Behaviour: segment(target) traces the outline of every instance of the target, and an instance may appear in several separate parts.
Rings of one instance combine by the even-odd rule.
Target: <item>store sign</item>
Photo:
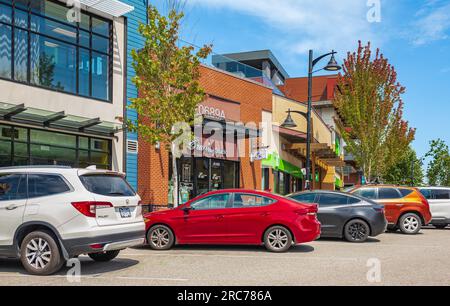
[[[251,162],[257,161],[264,160],[268,158],[268,149],[266,148],[262,148],[260,149],[254,150],[251,154]]]
[[[226,119],[225,111],[222,109],[217,108],[200,104],[198,107],[198,114],[203,116],[203,117],[217,120],[221,120],[225,121]]]
[[[202,143],[200,139],[196,137],[193,141],[189,143],[189,149],[198,152],[202,153],[202,155],[204,155],[212,157],[225,157],[227,154],[226,150],[222,148],[217,148],[212,146],[212,144],[205,141],[205,143]]]

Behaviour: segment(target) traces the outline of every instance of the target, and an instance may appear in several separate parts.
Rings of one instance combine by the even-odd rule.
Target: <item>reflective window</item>
[[[362,189],[358,189],[353,193],[362,197],[364,197],[370,199],[377,199],[377,192],[376,188],[360,188]]]
[[[450,199],[450,194],[449,190],[443,189],[434,189],[431,191],[432,195],[432,199],[441,200],[446,200]]]
[[[26,175],[18,174],[0,174],[0,201],[7,201],[14,200],[25,199],[27,194],[26,191]]]
[[[195,210],[203,210],[218,209],[222,209],[226,208],[229,198],[229,194],[217,194],[219,195],[215,195],[204,198],[197,201],[191,205],[191,208]]]
[[[402,196],[403,197],[405,197],[409,195],[413,192],[413,190],[404,188],[400,188],[398,189]]]
[[[306,193],[302,194],[298,194],[291,196],[293,199],[302,203],[315,203],[316,194],[314,193]]]
[[[0,78],[6,78],[47,88],[94,98],[106,101],[111,101],[112,53],[112,29],[110,21],[97,17],[82,13],[80,22],[71,22],[66,18],[69,8],[64,5],[52,1],[38,0],[34,1],[22,0],[15,0],[6,2],[0,2]]]
[[[125,196],[129,197],[131,196],[135,196],[135,192],[126,181],[125,179],[120,176],[108,175],[101,174],[103,175],[88,175],[80,176],[81,181],[87,190],[93,193],[108,196],[114,196],[118,197]]]
[[[318,204],[323,206],[324,205],[332,206],[333,205],[347,205],[348,203],[348,197],[344,195],[329,193],[331,194],[319,194],[319,197]]]
[[[68,192],[71,190],[65,181],[59,175],[55,175],[28,174],[28,197],[31,198],[41,197],[54,195],[63,193]]]
[[[233,209],[234,208],[258,207],[265,206],[275,203],[275,200],[265,197],[256,195],[238,193],[234,195],[233,205]]]
[[[398,191],[394,188],[379,188],[378,193],[378,198],[381,199],[398,199],[402,197]]]
[[[430,199],[432,198],[431,190],[429,189],[421,189],[419,190],[424,197],[429,200]]]

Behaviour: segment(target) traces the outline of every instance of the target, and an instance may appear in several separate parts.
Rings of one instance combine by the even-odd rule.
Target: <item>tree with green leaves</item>
[[[437,139],[430,142],[430,149],[426,156],[431,159],[428,165],[427,172],[427,176],[429,185],[434,186],[450,186],[450,154],[448,145],[441,139]]]
[[[129,107],[137,112],[138,116],[137,122],[129,121],[127,126],[130,130],[138,133],[142,139],[151,144],[161,143],[170,147],[172,152],[174,205],[178,206],[178,177],[176,161],[180,156],[179,151],[174,141],[180,136],[180,131],[175,130],[174,126],[179,123],[185,123],[192,127],[197,107],[205,98],[205,94],[199,83],[201,60],[206,58],[212,52],[211,45],[206,45],[195,52],[192,46],[181,46],[179,41],[180,25],[184,13],[177,11],[177,7],[173,6],[166,16],[160,14],[155,6],[148,6],[148,24],[139,24],[139,32],[145,40],[144,47],[140,50],[132,50],[133,66],[137,75],[132,79],[139,92],[138,98],[131,99],[131,103]]]
[[[387,168],[383,176],[383,182],[389,184],[401,185],[410,186],[422,186],[424,182],[424,175],[422,167],[422,160],[418,158],[416,153],[414,149],[410,146],[409,146],[398,161],[392,166]]]
[[[354,156],[358,165],[369,182],[382,177],[388,169],[397,163],[410,144],[414,140],[415,130],[409,127],[407,122],[403,120],[403,102],[401,96],[406,90],[397,80],[397,74],[394,68],[377,48],[375,55],[372,54],[370,43],[364,46],[359,42],[358,50],[353,53],[349,53],[344,61],[343,74],[338,77],[338,88],[334,102],[335,106],[345,122],[343,137],[347,145],[346,150]]]

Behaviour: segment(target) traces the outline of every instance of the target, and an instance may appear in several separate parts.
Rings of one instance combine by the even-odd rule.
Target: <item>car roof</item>
[[[424,187],[416,187],[419,189],[425,189],[438,190],[442,190],[442,189],[446,190],[450,190],[450,187],[442,187],[432,186],[426,187],[426,186]]]
[[[359,185],[354,187],[354,189],[352,189],[352,191],[356,189],[365,188],[401,188],[406,189],[413,190],[417,189],[415,187],[407,186],[394,185],[384,184],[377,184],[379,185],[373,184],[369,184],[367,185]]]
[[[335,194],[339,194],[349,196],[355,196],[346,192],[337,191],[325,190],[311,190],[313,191],[305,190],[307,191],[302,191],[294,193],[288,195],[288,197],[291,196],[300,194],[315,193],[324,193]]]

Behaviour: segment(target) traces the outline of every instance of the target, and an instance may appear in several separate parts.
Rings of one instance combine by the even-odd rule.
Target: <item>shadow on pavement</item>
[[[316,242],[328,242],[326,241],[333,242],[339,242],[353,244],[357,245],[358,244],[374,243],[378,243],[382,242],[378,239],[376,238],[369,237],[365,242],[361,243],[352,243],[340,238],[321,238]]]
[[[112,261],[104,263],[100,262],[96,262],[84,257],[80,258],[81,266],[81,272],[83,276],[92,276],[105,273],[114,272],[126,269],[139,264],[139,261],[130,259],[122,258],[118,258]],[[18,273],[24,275],[29,275],[26,271],[22,266],[20,260],[10,259],[0,259],[0,272],[14,273]],[[64,265],[62,269],[54,275],[59,276],[65,276],[71,267],[67,267]]]
[[[229,252],[251,252],[270,253],[262,246],[238,246],[234,245],[230,246],[216,245],[177,245],[171,250],[188,251],[203,251],[212,252],[216,251]],[[300,245],[291,248],[287,253],[291,252],[304,253],[314,252],[314,247],[307,245]],[[154,251],[148,246],[143,246],[139,247],[134,248],[134,249]]]

